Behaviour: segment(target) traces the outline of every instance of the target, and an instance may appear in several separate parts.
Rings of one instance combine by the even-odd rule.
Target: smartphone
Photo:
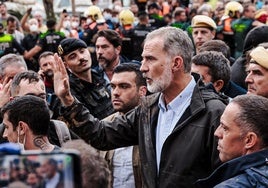
[[[23,151],[19,154],[0,154],[0,187],[2,187],[14,185],[19,182],[19,183],[24,184],[31,187],[51,187],[74,188],[82,188],[81,168],[79,152],[75,150],[68,150],[63,151],[48,153],[37,151]]]

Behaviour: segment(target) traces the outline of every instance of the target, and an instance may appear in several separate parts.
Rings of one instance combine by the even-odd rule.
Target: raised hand
[[[54,91],[55,93],[59,98],[64,106],[68,106],[72,105],[74,101],[74,97],[71,94],[70,90],[69,79],[66,69],[62,60],[58,55],[59,54],[55,54],[54,56],[56,64],[52,64],[52,69],[54,74],[53,78],[54,84]]]

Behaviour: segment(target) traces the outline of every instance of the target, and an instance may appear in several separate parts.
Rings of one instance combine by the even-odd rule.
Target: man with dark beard
[[[112,77],[113,73],[113,69],[118,65],[122,63],[129,62],[140,64],[140,62],[136,61],[131,61],[124,57],[120,55],[120,54],[122,47],[122,39],[119,34],[116,31],[108,29],[107,30],[103,30],[99,31],[96,35],[96,40],[95,44],[96,48],[97,58],[99,65],[100,70],[103,70],[104,74],[104,77],[107,81],[109,83]]]
[[[62,41],[58,47],[58,52],[64,62],[66,68],[69,74],[70,81],[71,92],[86,108],[93,112],[95,117],[102,119],[106,117],[114,112],[111,101],[111,95],[110,91],[107,86],[106,82],[102,74],[95,70],[91,68],[92,62],[90,54],[88,50],[85,42],[79,39],[71,38],[67,38]]]

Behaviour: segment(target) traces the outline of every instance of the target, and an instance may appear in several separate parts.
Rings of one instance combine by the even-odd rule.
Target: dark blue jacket
[[[268,148],[257,152],[240,157],[229,161],[223,164],[219,167],[207,178],[196,181],[196,186],[199,188],[208,188],[212,187],[219,188],[251,188],[255,187],[262,188],[268,188]]]

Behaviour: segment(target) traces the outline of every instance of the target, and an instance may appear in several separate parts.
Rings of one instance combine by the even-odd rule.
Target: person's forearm
[[[37,45],[30,50],[31,51],[26,52],[23,54],[25,59],[30,59],[35,55],[43,49],[39,46]]]
[[[21,26],[23,30],[29,32],[29,27],[27,23],[27,20],[29,16],[29,14],[27,11],[22,18],[20,22],[21,22]]]

